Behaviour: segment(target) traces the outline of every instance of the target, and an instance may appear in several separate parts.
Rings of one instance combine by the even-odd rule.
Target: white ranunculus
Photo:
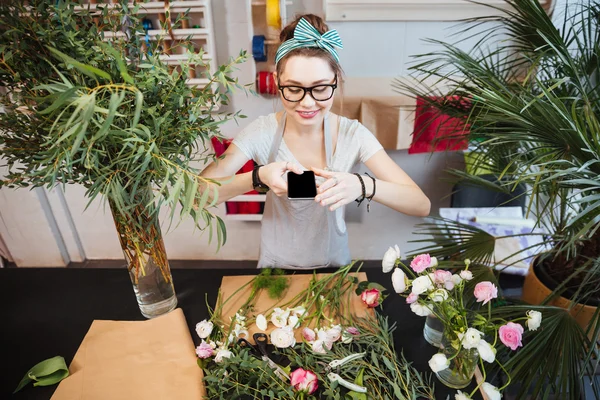
[[[392,280],[393,287],[396,293],[400,294],[405,292],[406,290],[406,275],[402,269],[400,268],[395,268],[391,278]]]
[[[206,338],[212,333],[213,327],[214,326],[212,322],[205,320],[204,320],[196,324],[196,332],[201,339],[205,339]]]
[[[326,331],[329,341],[333,343],[340,339],[342,334],[342,329],[341,325],[335,325]]]
[[[256,319],[255,323],[259,330],[264,331],[266,331],[268,327],[268,322],[266,318],[263,314],[259,314],[256,318]]]
[[[538,329],[540,327],[542,319],[542,313],[538,311],[530,310],[527,313],[527,318],[526,324],[528,328],[530,331],[534,331]]]
[[[300,323],[299,324],[299,319],[297,315],[290,315],[288,319],[288,326],[292,327],[292,329],[295,329],[299,327]]]
[[[400,258],[400,251],[398,245],[393,246],[395,247],[390,247],[385,253],[383,257],[382,264],[382,268],[384,273],[389,273],[394,267],[397,259]]]
[[[481,387],[482,390],[487,396],[490,400],[500,400],[502,397],[502,395],[498,389],[494,386],[486,382],[484,382]]]
[[[461,276],[457,274],[453,274],[451,278],[452,283],[456,286],[460,283],[462,282],[463,278]]]
[[[436,290],[430,294],[430,297],[433,302],[440,303],[448,299],[448,291],[444,289],[438,289]]]
[[[430,268],[434,268],[438,266],[438,261],[436,257],[431,257]]]
[[[342,334],[342,338],[341,339],[343,344],[349,344],[353,341],[354,335],[351,334],[346,331],[345,330]]]
[[[271,343],[275,346],[279,348],[286,348],[294,346],[296,343],[293,331],[291,327],[287,326],[286,327],[278,328],[271,332]]]
[[[446,369],[450,365],[450,361],[447,358],[443,353],[437,353],[430,359],[428,363],[432,371],[435,373],[439,372]]]
[[[298,317],[302,317],[306,312],[306,308],[303,306],[298,306],[291,309],[290,310],[291,313],[297,315]]]
[[[489,343],[484,340],[480,340],[479,345],[478,343],[477,349],[481,358],[485,361],[489,363],[493,363],[495,361],[496,349],[492,347]]]
[[[214,361],[217,363],[218,363],[222,362],[224,358],[229,358],[232,356],[232,352],[224,348],[222,348],[217,351]]]
[[[240,324],[236,324],[233,331],[235,338],[241,338],[239,337],[246,338],[247,338],[249,334],[247,329],[246,329],[244,325]]]
[[[422,305],[417,302],[415,302],[409,305],[411,309],[416,315],[420,316],[425,317],[431,314],[431,309],[427,306]]]
[[[469,395],[461,391],[457,391],[457,393],[455,396],[455,400],[471,400],[471,397],[467,396]]]
[[[418,276],[412,283],[412,293],[419,295],[424,293],[432,289],[433,289],[433,285],[432,280],[429,276]]]
[[[468,270],[464,270],[460,272],[460,277],[464,280],[469,281],[473,279],[473,275],[471,271]]]
[[[463,348],[468,349],[476,348],[479,344],[483,335],[483,333],[473,328],[468,328],[464,334],[457,334],[461,340]]]
[[[271,321],[276,327],[281,328],[287,326],[289,314],[290,314],[289,310],[285,310],[285,311],[280,308],[275,308],[272,313],[271,316]]]

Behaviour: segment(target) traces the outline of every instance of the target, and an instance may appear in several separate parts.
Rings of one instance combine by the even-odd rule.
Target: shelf
[[[171,13],[175,13],[184,12],[191,8],[198,9],[197,11],[189,10],[192,12],[204,11],[210,0],[195,0],[191,1],[175,1],[170,3],[169,9]],[[137,4],[141,7],[139,12],[152,13],[165,13],[165,2],[158,2],[141,3]],[[105,8],[115,8],[120,5],[116,3],[103,3],[93,4],[89,3],[89,10],[95,10],[99,6]],[[88,4],[74,7],[75,12],[76,11],[88,10]],[[129,3],[128,6],[133,9],[134,3]]]
[[[191,57],[190,56],[186,54],[174,54],[166,55],[168,54],[164,54],[159,56],[159,58],[167,64],[170,65],[177,65],[181,62],[186,60]],[[212,57],[204,53],[201,60],[208,61],[212,60]]]
[[[172,31],[174,36],[176,40],[181,40],[190,38],[193,39],[208,39],[209,35],[209,30],[202,28],[195,28],[191,29],[173,29]],[[150,38],[154,39],[158,37],[163,37],[170,41],[171,37],[168,31],[159,29],[150,29],[147,33]],[[120,31],[116,32],[104,31],[104,39],[110,39],[116,37],[126,38],[126,34]],[[140,36],[144,36],[144,33],[139,33]]]
[[[240,195],[227,200],[227,202],[265,202],[266,200],[266,194],[250,194],[248,195]]]
[[[266,6],[266,0],[261,0],[263,1],[258,0],[254,0],[251,4],[253,6],[262,6],[262,7]],[[286,0],[285,3],[286,6],[294,4],[293,3],[293,1],[289,0]]]
[[[226,218],[227,220],[238,221],[261,221],[263,216],[262,214],[226,214]]]
[[[190,79],[186,80],[186,84],[191,85],[205,85],[209,83],[210,81],[209,79],[199,78],[192,78],[194,79]]]

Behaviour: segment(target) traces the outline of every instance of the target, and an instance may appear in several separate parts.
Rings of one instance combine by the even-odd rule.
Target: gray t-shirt
[[[376,138],[366,127],[356,120],[351,120],[345,117],[340,116],[337,141],[330,168],[334,171],[349,172],[358,163],[364,163],[378,151],[383,148]],[[268,163],[269,153],[278,125],[275,112],[266,116],[261,116],[251,123],[236,136],[233,142],[248,158],[264,165]],[[300,165],[286,145],[285,135],[276,158],[277,161],[294,162]]]

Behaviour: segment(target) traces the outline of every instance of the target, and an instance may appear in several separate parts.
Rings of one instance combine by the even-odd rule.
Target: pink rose
[[[365,305],[372,308],[373,307],[377,307],[379,304],[380,295],[380,291],[376,288],[372,288],[372,289],[365,290],[361,295],[361,299]]]
[[[291,385],[294,386],[295,390],[299,392],[305,392],[308,394],[313,394],[317,390],[318,386],[318,380],[316,375],[312,371],[308,371],[301,368],[298,368],[291,373],[290,376]]]
[[[483,302],[482,304],[484,305],[494,298],[497,298],[498,293],[497,288],[494,284],[488,281],[478,283],[475,287],[474,291],[474,295],[478,302]]]
[[[414,293],[411,293],[406,299],[406,303],[409,304],[411,304],[417,301],[418,299],[418,295]]]
[[[196,348],[196,353],[199,358],[204,359],[211,357],[213,354],[213,350],[211,346],[203,340],[202,340],[201,344]]]
[[[499,337],[503,344],[515,351],[518,347],[522,347],[522,335],[524,331],[523,327],[519,324],[509,322],[499,328]]]
[[[350,334],[351,335],[356,336],[360,334],[360,331],[355,327],[348,327],[347,329],[346,327],[346,332]]]
[[[422,272],[431,265],[431,258],[429,254],[422,254],[417,256],[412,260],[410,265],[413,270],[417,273],[421,273]]]
[[[316,333],[311,329],[307,327],[306,327],[302,329],[302,333],[304,340],[306,340],[308,342],[312,342],[316,340]]]

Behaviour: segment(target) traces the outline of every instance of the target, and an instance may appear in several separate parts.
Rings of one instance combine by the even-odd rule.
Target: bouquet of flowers
[[[469,269],[470,261],[465,259],[465,268],[454,273],[438,268],[437,259],[427,254],[421,254],[413,258],[409,267],[402,263],[398,246],[388,248],[381,263],[385,273],[392,272],[391,280],[395,291],[404,296],[414,314],[425,317],[432,315],[439,319],[444,327],[441,350],[430,359],[429,365],[440,381],[449,387],[460,389],[469,385],[479,363],[484,379],[470,395],[459,390],[455,396],[456,400],[468,400],[479,388],[492,400],[500,399],[502,390],[510,384],[510,375],[496,356],[498,346],[505,346],[514,351],[523,346],[522,339],[524,328],[521,322],[531,331],[537,330],[541,325],[542,315],[539,311],[529,310],[525,316],[510,321],[492,316],[492,300],[498,298],[498,289],[491,281],[477,282],[472,293],[475,305],[469,305],[470,290],[466,292],[467,282],[473,280],[473,273]],[[485,363],[497,363],[508,377],[506,384],[499,388],[485,381],[486,377]]]
[[[229,321],[222,320],[223,305],[232,299],[219,299],[210,319],[199,322],[195,328],[201,341],[196,350],[199,365],[204,371],[208,397],[226,399],[234,398],[339,399],[344,398],[365,399],[369,398],[388,399],[423,398],[434,399],[433,389],[427,378],[423,378],[402,356],[394,351],[392,332],[395,328],[388,326],[387,320],[373,312],[385,295],[383,287],[375,283],[359,280],[358,275],[351,273],[352,264],[326,275],[313,274],[308,287],[289,301],[277,300],[275,308],[258,310],[256,299],[263,289],[282,300],[292,277],[267,269],[249,282],[253,286],[246,301]],[[243,293],[241,287],[235,293]]]

